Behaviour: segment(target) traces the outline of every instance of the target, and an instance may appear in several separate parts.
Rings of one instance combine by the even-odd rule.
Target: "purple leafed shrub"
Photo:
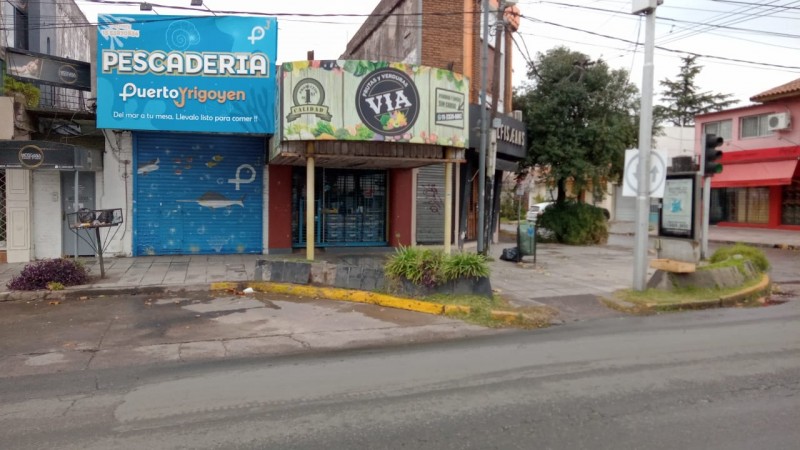
[[[87,270],[81,263],[68,259],[61,258],[57,259],[49,259],[33,262],[25,266],[19,275],[13,278],[6,286],[12,290],[31,290],[46,289],[49,282],[58,282],[65,286],[72,286],[86,283],[89,279]]]

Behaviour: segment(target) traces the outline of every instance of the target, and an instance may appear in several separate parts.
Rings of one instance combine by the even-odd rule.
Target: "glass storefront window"
[[[792,184],[783,188],[781,209],[782,207],[781,223],[784,225],[800,225],[800,181],[794,181]]]
[[[382,245],[386,244],[387,180],[387,171],[375,170],[317,169],[315,176],[315,246]],[[305,168],[296,168],[293,174],[292,191],[292,233],[293,245],[304,246],[306,241],[306,202],[305,187],[306,183]]]
[[[721,222],[764,224],[769,222],[769,188],[725,188],[712,190],[711,201],[711,211],[710,218],[712,223]]]

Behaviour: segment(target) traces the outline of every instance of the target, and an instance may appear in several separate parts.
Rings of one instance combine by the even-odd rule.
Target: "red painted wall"
[[[268,217],[269,221],[268,230],[268,249],[275,250],[291,250],[292,246],[291,227],[291,219],[292,215],[291,206],[291,196],[292,166],[268,165],[269,181],[269,198]]]
[[[389,231],[388,240],[390,247],[411,246],[413,195],[414,197],[413,173],[413,169],[391,169],[389,172]]]

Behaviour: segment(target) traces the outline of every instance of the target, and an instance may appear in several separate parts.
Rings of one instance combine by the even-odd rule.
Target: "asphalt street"
[[[449,342],[322,354],[149,364],[113,369],[95,369],[0,379],[0,441],[6,449],[198,448],[278,448],[283,449],[380,448],[671,449],[794,449],[800,441],[800,301],[791,300],[784,304],[764,308],[724,309],[621,319],[601,319],[542,330],[471,338]]]

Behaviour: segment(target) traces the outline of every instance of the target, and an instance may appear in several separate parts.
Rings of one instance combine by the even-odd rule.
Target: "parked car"
[[[554,202],[544,202],[530,205],[529,209],[526,215],[526,220],[531,221],[537,221],[538,217],[542,215],[545,209],[551,206]]]

